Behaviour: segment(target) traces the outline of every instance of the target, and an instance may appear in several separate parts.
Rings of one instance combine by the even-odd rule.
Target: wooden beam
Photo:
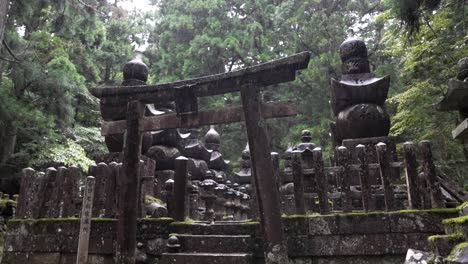
[[[123,175],[119,175],[119,195],[118,210],[117,233],[116,264],[135,264],[135,254],[137,238],[137,228],[140,176],[140,162],[142,142],[142,134],[138,129],[144,113],[144,107],[139,101],[132,101],[128,103],[126,120],[125,121],[130,129],[127,132],[125,137],[123,167]]]
[[[179,128],[190,128],[208,125],[222,124],[240,122],[244,120],[244,114],[241,106],[228,108],[202,111],[195,115],[183,115],[181,116],[174,113],[157,116],[143,118],[140,128],[140,132]],[[285,102],[274,102],[262,104],[261,107],[264,118],[269,118],[295,116],[297,114],[296,105],[290,101]],[[119,121],[102,122],[101,134],[104,136],[115,134],[122,134],[125,132],[127,125],[125,120]]]
[[[292,81],[295,79],[296,71],[307,68],[310,58],[310,52],[303,52],[291,56],[265,63],[249,67],[236,71],[169,83],[153,85],[129,86],[120,86],[96,88],[90,89],[91,94],[101,99],[101,102],[108,105],[121,105],[132,100],[137,100],[146,103],[154,103],[164,101],[174,101],[177,93],[175,88],[185,86],[193,86],[195,97],[200,97],[216,95],[240,91],[240,87],[249,84],[258,87],[264,87],[270,85]]]
[[[246,128],[250,150],[253,176],[257,193],[257,198],[260,214],[260,221],[263,234],[265,264],[285,264],[289,263],[287,245],[281,218],[280,199],[274,176],[273,164],[270,155],[271,151],[270,146],[270,139],[267,130],[267,125],[265,121],[259,91],[253,86],[243,86],[241,92],[241,97],[245,119]]]

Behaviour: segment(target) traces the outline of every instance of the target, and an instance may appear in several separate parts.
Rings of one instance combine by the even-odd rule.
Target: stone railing
[[[350,212],[354,210],[374,211],[378,210],[393,211],[406,208],[415,209],[444,208],[446,204],[441,189],[446,185],[440,183],[441,178],[437,176],[430,144],[428,141],[421,141],[418,146],[418,152],[413,142],[408,142],[403,145],[401,162],[393,162],[385,142],[374,145],[377,163],[368,163],[369,146],[360,145],[356,146],[353,153],[348,148],[341,146],[336,148],[332,166],[326,168],[322,155],[322,150],[318,148],[292,152],[292,165],[293,185],[280,187],[284,204],[289,202],[283,208],[292,206],[295,210],[288,213],[301,215],[312,212],[326,214],[335,211]],[[400,180],[400,172],[403,168],[407,184],[397,184]],[[416,159],[419,152],[420,160]]]

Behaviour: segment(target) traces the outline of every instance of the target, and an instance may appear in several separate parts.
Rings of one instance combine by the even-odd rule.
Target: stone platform
[[[423,250],[429,250],[428,236],[445,233],[442,220],[458,216],[458,209],[439,209],[423,211],[405,211],[386,213],[362,213],[298,216],[283,217],[283,222],[287,238],[289,254],[292,263],[337,264],[346,263],[373,264],[403,263],[408,248],[415,248]],[[228,259],[233,263],[263,263],[261,230],[257,222],[232,223],[224,222],[211,225],[193,222],[175,222],[168,218],[139,220],[138,241],[142,242],[150,263],[189,263],[184,260],[203,259],[203,263],[225,263]],[[5,253],[1,264],[27,263],[32,264],[71,264],[75,262],[78,239],[79,219],[63,219],[15,220],[9,222],[4,247]],[[90,246],[90,264],[102,264],[113,263],[116,221],[112,219],[95,219],[92,223]],[[178,235],[181,247],[179,253],[167,253],[166,241],[169,235]]]

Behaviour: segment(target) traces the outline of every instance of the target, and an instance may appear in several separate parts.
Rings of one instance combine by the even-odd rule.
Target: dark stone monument
[[[344,41],[340,47],[340,55],[343,65],[343,74],[340,80],[331,79],[331,104],[335,120],[331,125],[332,135],[336,146],[344,146],[348,149],[352,156],[352,160],[357,163],[358,159],[356,154],[355,147],[360,144],[366,146],[368,163],[377,163],[375,145],[381,142],[386,144],[390,153],[391,161],[396,161],[397,156],[394,138],[388,137],[390,126],[390,119],[385,110],[385,102],[387,98],[390,82],[390,77],[377,78],[371,71],[369,65],[367,48],[364,42],[350,34],[347,40]],[[370,175],[369,184],[380,184],[381,182],[379,171],[374,170]],[[350,182],[351,185],[360,185],[359,175],[353,172]],[[393,179],[398,177],[399,173],[396,170],[392,173]]]

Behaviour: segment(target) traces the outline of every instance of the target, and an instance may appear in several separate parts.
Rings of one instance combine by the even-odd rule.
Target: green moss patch
[[[466,223],[468,223],[468,215],[464,215],[466,216],[457,217],[457,218],[446,219],[442,221],[443,224],[448,225],[452,224],[459,225]]]
[[[166,204],[161,200],[152,196],[148,195],[146,195],[145,198],[145,204],[149,204],[155,202],[153,203],[157,203],[161,205],[166,206]]]
[[[446,259],[447,260],[454,260],[457,256],[460,251],[467,247],[468,247],[468,242],[464,242],[459,244],[453,248],[450,254]]]
[[[457,234],[445,235],[434,235],[429,237],[428,240],[428,241],[433,242],[437,240],[443,239],[447,239],[452,242],[461,241],[463,238],[463,234],[461,233],[455,233]]]

